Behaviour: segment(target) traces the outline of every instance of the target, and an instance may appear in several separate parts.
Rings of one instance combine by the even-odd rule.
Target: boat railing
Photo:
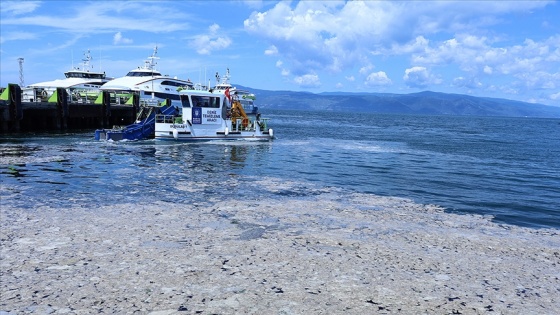
[[[265,131],[268,130],[268,121],[271,119],[269,118],[261,118],[260,121],[260,125],[261,131]]]
[[[156,99],[140,99],[140,105],[143,106],[156,106],[160,105],[161,102]]]
[[[248,116],[247,118],[243,118],[239,117],[232,120],[232,127],[233,131],[254,131],[259,127],[263,130],[264,130],[262,126],[262,120],[260,121],[255,120],[253,116]],[[265,125],[266,127],[266,123],[265,121]]]
[[[181,122],[176,119],[178,118],[182,120],[181,117],[177,117],[176,115],[171,115],[160,114],[156,115],[156,123],[168,123],[172,124],[176,123],[180,123]]]

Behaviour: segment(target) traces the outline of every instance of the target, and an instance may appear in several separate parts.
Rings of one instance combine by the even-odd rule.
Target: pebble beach
[[[318,188],[313,197],[300,198],[294,196],[276,200],[221,199],[216,196],[203,203],[183,204],[158,201],[148,204],[125,203],[91,209],[84,205],[68,208],[52,208],[46,205],[31,209],[1,207],[0,314],[250,314],[555,314],[560,308],[560,235],[556,229],[533,229],[493,223],[489,217],[445,213],[438,206],[418,204],[406,199],[353,193],[340,198],[340,191]]]

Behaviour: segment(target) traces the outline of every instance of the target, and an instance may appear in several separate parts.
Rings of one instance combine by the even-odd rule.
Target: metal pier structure
[[[9,84],[7,88],[2,90],[0,100],[0,133],[25,133],[30,132],[47,131],[94,130],[100,128],[109,128],[132,124],[135,120],[140,109],[138,95],[134,95],[127,105],[111,103],[111,97],[108,92],[104,92],[93,102],[74,101],[65,88],[58,88],[55,93],[48,99],[38,98],[33,101],[22,102],[22,90],[18,84]]]

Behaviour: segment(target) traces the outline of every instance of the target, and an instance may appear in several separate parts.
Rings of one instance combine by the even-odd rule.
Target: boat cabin
[[[222,124],[222,120],[228,119],[228,113],[230,109],[229,103],[224,94],[215,94],[208,91],[190,91],[185,93],[181,93],[180,96],[183,109],[183,120],[190,122],[193,124]]]

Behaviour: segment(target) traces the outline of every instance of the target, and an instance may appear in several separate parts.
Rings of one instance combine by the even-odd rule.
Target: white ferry
[[[107,78],[105,72],[99,72],[91,71],[92,66],[89,64],[92,59],[89,49],[84,55],[81,67],[74,67],[65,73],[65,79],[59,79],[52,81],[43,82],[32,84],[22,89],[22,101],[27,102],[34,102],[47,101],[53,94],[57,88],[63,88],[67,89],[69,95],[74,101],[81,102],[89,102],[95,100],[100,92],[99,88],[104,84],[110,81],[113,78]]]
[[[133,94],[138,94],[140,99],[140,105],[144,106],[156,106],[166,101],[166,99],[170,99],[173,106],[180,107],[181,103],[178,90],[193,88],[193,84],[189,79],[187,81],[162,75],[156,68],[157,52],[156,46],[152,55],[145,61],[143,66],[128,72],[126,76],[115,79],[103,85],[100,89],[103,91],[109,91],[111,95],[111,99],[114,99],[117,104],[126,103]]]
[[[274,139],[273,130],[268,127],[268,119],[262,117],[257,107],[253,105],[254,95],[238,90],[229,84],[229,69],[223,81],[210,90],[188,89],[179,92],[182,105],[182,111],[177,110],[174,115],[156,114],[155,125],[155,140],[192,141],[231,140],[244,140],[267,141]]]

